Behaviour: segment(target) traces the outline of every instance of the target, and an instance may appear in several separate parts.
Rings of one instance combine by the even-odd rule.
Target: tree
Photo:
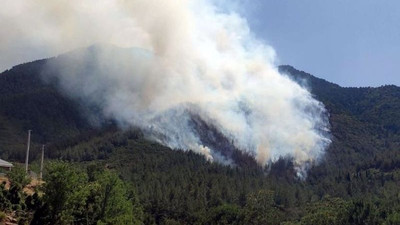
[[[80,215],[84,208],[88,193],[87,182],[87,175],[74,168],[69,164],[62,162],[53,162],[47,165],[47,174],[44,178],[45,182],[43,189],[44,193],[43,201],[44,205],[37,211],[32,224],[50,224],[55,225],[70,224],[76,221],[75,215]]]
[[[25,207],[25,197],[26,197],[23,191],[23,189],[26,185],[30,183],[30,178],[26,175],[25,171],[22,167],[16,166],[7,175],[10,181],[10,188],[7,193],[7,197],[11,204],[14,209],[24,209]]]
[[[247,202],[244,208],[244,224],[261,225],[271,225],[278,224],[283,221],[283,214],[280,208],[276,204],[274,199],[275,195],[273,191],[267,190],[261,190],[251,194],[247,198]]]
[[[384,224],[385,225],[395,225],[400,224],[400,213],[396,212],[393,212],[395,213],[390,214],[386,220]]]
[[[9,209],[11,207],[11,203],[7,197],[8,193],[8,192],[5,187],[5,182],[4,182],[0,184],[0,210],[4,210],[2,211]]]
[[[238,206],[234,205],[231,205],[225,204],[211,209],[208,213],[208,220],[206,224],[209,225],[228,225],[239,224],[240,216],[240,210]]]
[[[333,198],[327,197],[322,200],[308,206],[307,209],[307,213],[301,220],[301,224],[307,225],[311,224],[316,225],[338,225],[347,224],[348,216],[347,217],[348,207],[348,203],[340,198]]]
[[[27,176],[25,171],[22,167],[18,166],[15,166],[7,175],[10,181],[11,185],[18,185],[22,187],[24,187],[30,183],[31,181],[31,179]]]
[[[47,169],[47,175],[45,178],[43,204],[36,212],[31,224],[54,224],[56,225],[69,224],[111,225],[116,224],[137,225],[142,224],[142,217],[143,213],[135,192],[129,190],[127,186],[118,176],[115,172],[98,167],[88,166],[87,174],[65,162],[52,162]],[[98,168],[98,170],[93,169]]]
[[[379,212],[376,206],[372,202],[368,201],[359,200],[355,200],[350,204],[349,211],[349,222],[350,224],[359,225],[372,225],[381,224],[382,222],[380,218],[379,217]],[[394,214],[392,219],[395,220],[396,218]]]
[[[140,213],[140,206],[136,205],[133,205],[133,201],[137,201],[137,198],[133,199],[129,199],[129,197],[132,197],[132,193],[129,193],[127,187],[118,176],[114,173],[108,170],[104,170],[103,173],[97,175],[96,182],[97,180],[98,185],[95,185],[97,189],[95,193],[99,204],[98,220],[98,224],[105,224],[109,225],[118,224],[142,224],[141,219],[141,215],[136,215]]]

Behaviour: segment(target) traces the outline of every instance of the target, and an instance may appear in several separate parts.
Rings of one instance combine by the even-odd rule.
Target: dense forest
[[[377,88],[344,88],[288,66],[280,66],[280,71],[308,88],[315,97],[326,105],[329,115],[331,129],[332,143],[319,163],[310,166],[307,177],[301,178],[297,177],[290,158],[283,158],[265,168],[258,166],[251,157],[240,154],[242,165],[230,166],[209,162],[202,156],[190,151],[173,150],[146,139],[140,131],[134,128],[119,129],[113,122],[105,120],[93,125],[87,117],[88,112],[93,110],[81,102],[64,95],[51,80],[43,81],[41,70],[48,59],[20,65],[0,74],[0,158],[17,163],[24,163],[27,129],[33,129],[31,159],[34,164],[38,162],[41,144],[46,144],[46,168],[44,176],[45,183],[32,195],[24,194],[23,187],[27,182],[23,170],[16,168],[9,174],[11,185],[7,189],[4,184],[0,188],[0,220],[4,213],[16,212],[20,224],[224,224],[400,224],[400,89],[395,86],[384,86]]]

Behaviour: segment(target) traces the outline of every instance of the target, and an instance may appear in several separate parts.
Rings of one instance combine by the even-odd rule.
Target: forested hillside
[[[134,206],[143,208],[143,215],[135,216],[135,223],[154,224],[376,224],[400,224],[400,189],[400,88],[395,86],[385,86],[377,88],[344,88],[288,66],[281,66],[280,70],[309,89],[314,96],[325,104],[330,117],[332,143],[321,161],[316,165],[310,166],[307,177],[301,179],[297,177],[290,159],[282,159],[267,168],[260,167],[243,155],[243,164],[236,166],[227,166],[207,161],[204,157],[189,151],[173,150],[145,139],[140,131],[134,128],[121,130],[110,120],[99,126],[92,126],[84,114],[88,109],[80,102],[69,98],[51,82],[42,82],[42,68],[47,59],[19,65],[0,74],[0,158],[14,162],[24,162],[27,129],[33,129],[32,160],[38,160],[39,145],[46,144],[46,158],[50,160],[62,160],[74,164],[82,171],[90,171],[94,164],[100,168],[118,173],[120,178],[133,189],[139,200]],[[27,207],[28,216],[40,218],[44,206]],[[87,215],[70,213],[78,222]],[[2,206],[4,210],[27,199],[23,197],[21,201]],[[46,174],[49,179],[53,177],[51,167]],[[87,199],[94,195],[86,194]]]
[[[61,140],[81,134],[89,128],[87,121],[80,112],[80,105],[64,96],[53,85],[44,82],[41,78],[41,73],[46,60],[40,60],[32,63],[28,63],[13,67],[11,70],[4,71],[0,76],[0,149],[2,158],[14,160],[19,160],[24,157],[26,145],[27,130],[33,129],[33,143],[38,144]],[[33,156],[35,157],[36,149],[34,147]]]

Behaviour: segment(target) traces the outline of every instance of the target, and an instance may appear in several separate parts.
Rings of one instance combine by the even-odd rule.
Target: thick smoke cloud
[[[117,120],[122,126],[134,126],[142,128],[149,137],[173,148],[190,149],[205,155],[209,159],[221,158],[216,149],[203,145],[191,122],[191,116],[196,115],[207,124],[211,124],[237,148],[253,155],[262,166],[281,157],[289,156],[293,158],[298,170],[302,171],[307,163],[318,160],[330,142],[326,135],[328,127],[324,106],[313,98],[308,91],[278,72],[274,63],[275,51],[253,36],[245,19],[226,8],[217,8],[213,1],[199,0],[133,0],[129,1],[109,0],[99,1],[95,0],[23,1],[6,0],[0,10],[0,47],[1,55],[10,52],[18,46],[28,46],[38,52],[54,53],[97,43],[110,43],[123,49],[104,44],[94,46],[86,50],[82,49],[57,58],[49,67],[46,74],[56,74],[64,91],[99,108],[104,117]]]

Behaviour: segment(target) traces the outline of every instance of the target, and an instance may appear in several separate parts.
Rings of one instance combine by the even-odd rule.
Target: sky
[[[400,85],[400,72],[398,67],[400,63],[400,0],[337,0],[333,1],[317,0],[246,0],[242,11],[256,35],[275,48],[280,64],[288,64],[294,67],[343,86],[379,86],[387,84]]]

